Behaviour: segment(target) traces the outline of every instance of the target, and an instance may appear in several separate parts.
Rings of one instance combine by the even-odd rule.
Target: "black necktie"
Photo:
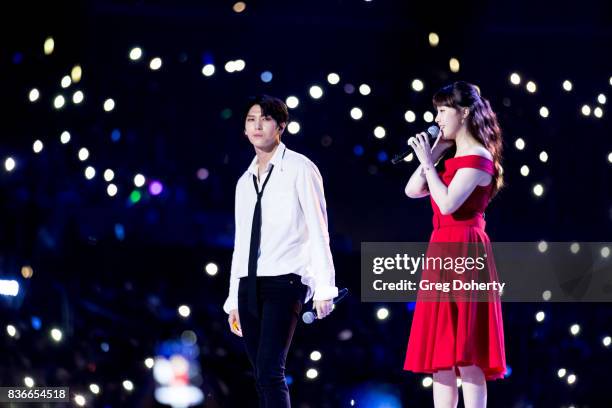
[[[258,317],[257,284],[257,265],[261,236],[262,211],[261,206],[261,200],[267,183],[270,177],[274,167],[272,164],[270,169],[262,186],[261,191],[258,190],[257,177],[253,174],[253,181],[257,197],[254,211],[252,224],[250,246],[248,268],[248,311],[254,316]]]

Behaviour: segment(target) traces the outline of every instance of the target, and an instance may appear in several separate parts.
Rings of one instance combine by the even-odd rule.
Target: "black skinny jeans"
[[[285,379],[285,363],[287,355],[307,291],[308,287],[301,283],[301,277],[296,274],[285,274],[285,275],[257,278],[258,318],[249,313],[247,297],[248,290],[247,277],[240,279],[238,295],[238,303],[240,322],[247,353],[254,370],[260,408],[291,408],[288,386]]]

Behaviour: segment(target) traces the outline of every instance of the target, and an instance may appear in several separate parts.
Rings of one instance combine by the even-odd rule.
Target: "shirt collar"
[[[272,157],[268,163],[268,168],[264,170],[264,173],[270,169],[270,165],[278,166],[281,162],[284,156],[285,151],[286,147],[284,143],[280,142],[275,151]],[[256,154],[248,168],[248,172],[256,176],[258,175],[258,159]]]

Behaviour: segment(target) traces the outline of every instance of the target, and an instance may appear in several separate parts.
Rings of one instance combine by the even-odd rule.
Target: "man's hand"
[[[239,314],[237,309],[235,309],[230,311],[228,321],[230,328],[231,332],[240,337],[243,337],[241,329]]]
[[[333,302],[330,298],[330,300],[315,300],[313,303],[314,309],[316,309],[317,313],[317,317],[318,319],[322,319],[329,315],[333,309]]]

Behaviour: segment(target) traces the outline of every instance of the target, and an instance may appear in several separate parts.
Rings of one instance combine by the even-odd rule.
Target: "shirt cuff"
[[[315,289],[314,293],[313,300],[317,301],[326,300],[331,300],[336,297],[338,296],[338,288],[334,286],[320,286]]]
[[[230,297],[228,297],[224,304],[223,309],[225,312],[225,313],[229,314],[232,310],[238,309],[237,300]]]

